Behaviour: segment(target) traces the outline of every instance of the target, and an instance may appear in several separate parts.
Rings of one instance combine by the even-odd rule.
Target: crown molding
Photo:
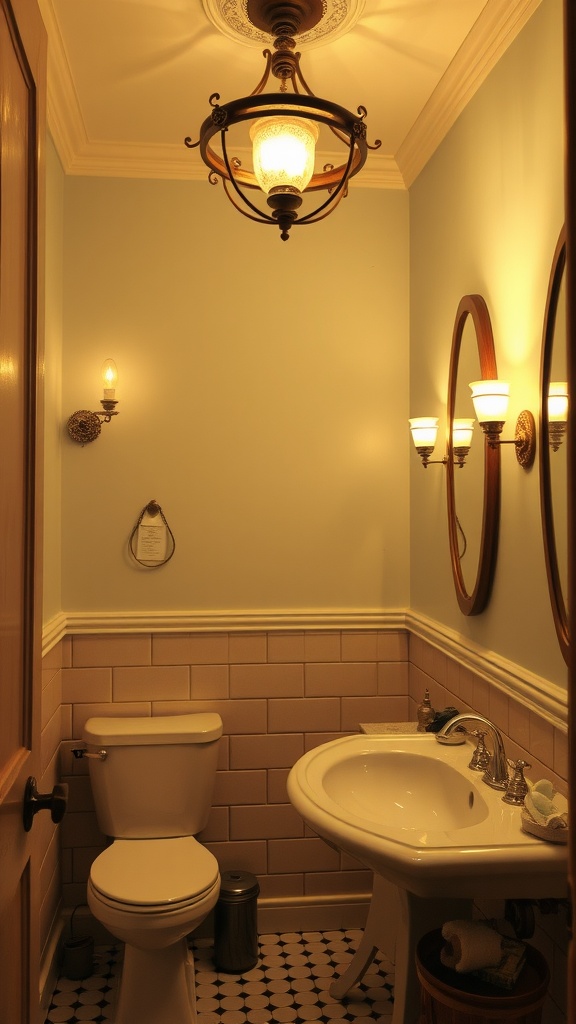
[[[206,182],[208,178],[208,170],[197,153],[181,145],[114,143],[109,142],[91,143],[84,139],[76,144],[72,143],[68,125],[61,125],[62,146],[53,138],[66,174],[74,176],[86,176],[197,181]],[[349,182],[350,188],[405,189],[404,180],[393,157],[370,153],[360,175]],[[322,153],[323,162],[341,162],[342,154]],[[244,160],[247,155],[239,148],[237,155]]]
[[[123,142],[90,142],[86,140],[76,146],[64,168],[66,174],[73,176],[111,177],[141,179],[198,180],[206,181],[208,177],[208,170],[198,157],[185,148],[183,140],[181,145],[144,144]],[[55,144],[58,150],[58,142],[54,139]]]
[[[63,40],[53,6],[53,0],[38,0],[48,39],[47,102],[47,117],[48,127],[65,173],[69,173],[77,152],[87,145],[88,138]]]
[[[473,29],[466,38],[400,147],[396,155],[397,163],[406,186],[410,187],[488,75],[540,4],[542,0],[488,0]]]
[[[386,189],[403,189],[411,185],[490,71],[539,5],[542,0],[488,0],[485,8],[395,155],[370,154],[358,180],[350,183],[355,187]],[[66,175],[101,176],[182,180],[207,180],[207,170],[198,155],[178,145],[116,143],[88,138],[65,49],[51,0],[39,0],[48,36],[48,92],[47,109],[49,129]]]

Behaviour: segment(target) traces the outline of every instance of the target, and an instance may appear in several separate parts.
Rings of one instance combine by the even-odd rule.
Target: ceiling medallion
[[[270,45],[271,39],[270,33],[256,27],[250,19],[248,11],[249,0],[203,0],[204,11],[211,22],[222,33],[237,42],[260,47]],[[349,31],[355,24],[364,9],[364,0],[322,0],[322,18],[314,27],[300,34],[298,40],[299,48],[304,49],[332,41]]]
[[[212,111],[200,127],[199,139],[195,142],[188,136],[184,141],[189,149],[197,148],[209,171],[210,184],[222,183],[227,197],[237,210],[253,221],[279,226],[282,240],[288,240],[290,227],[315,223],[330,214],[348,193],[348,181],[364,167],[369,149],[380,148],[380,139],[371,145],[367,142],[366,109],[359,105],[356,115],[334,102],[316,97],[307,85],[300,68],[300,53],[296,51],[296,39],[316,29],[323,22],[324,0],[247,0],[246,11],[253,27],[273,38],[273,50],[266,48],[263,53],[266,60],[264,74],[250,95],[220,105],[219,93],[213,93],[209,101]],[[328,138],[330,148],[321,146],[324,152],[339,148],[335,163],[326,162],[320,170],[315,168],[316,147],[321,137]],[[281,83],[275,92],[266,91],[269,82],[275,78]],[[241,156],[251,152],[252,166],[243,166]],[[266,195],[267,211],[257,200]],[[315,198],[311,209],[310,196]]]

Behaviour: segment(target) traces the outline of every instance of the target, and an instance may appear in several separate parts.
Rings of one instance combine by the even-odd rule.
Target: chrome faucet
[[[452,735],[456,732],[468,731],[463,728],[463,722],[480,722],[487,728],[493,742],[493,749],[488,766],[483,776],[483,781],[493,788],[506,790],[508,783],[508,768],[504,745],[500,732],[489,720],[476,713],[462,713],[454,717],[440,729],[436,736],[438,742],[448,744],[458,742]]]

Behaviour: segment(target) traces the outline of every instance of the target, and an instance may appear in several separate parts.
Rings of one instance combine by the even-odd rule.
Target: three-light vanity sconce
[[[528,410],[521,411],[517,419],[514,439],[504,441],[500,437],[506,421],[510,388],[508,383],[496,380],[479,380],[469,385],[478,422],[483,431],[489,446],[495,448],[502,444],[514,444],[518,463],[528,470],[534,462],[536,446],[536,433],[534,417]],[[566,429],[568,413],[568,390],[566,382],[550,382],[548,396],[548,436],[550,447],[556,452],[562,443]],[[431,459],[436,443],[438,428],[438,417],[410,418],[410,428],[415,446],[425,469],[430,463],[447,464],[447,457],[436,460]],[[452,425],[452,447],[454,464],[460,468],[464,466],[472,443],[474,419],[454,418]]]
[[[72,440],[83,445],[92,442],[100,435],[102,423],[109,423],[114,415],[119,415],[115,408],[117,404],[116,393],[116,388],[118,381],[118,373],[116,365],[113,359],[107,358],[103,364],[101,373],[103,384],[103,396],[101,400],[102,410],[94,412],[87,410],[79,410],[72,414],[67,422],[68,434]]]

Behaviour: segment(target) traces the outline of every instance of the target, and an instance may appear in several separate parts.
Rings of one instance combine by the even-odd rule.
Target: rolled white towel
[[[539,792],[533,789],[525,795],[524,801],[524,805],[536,822],[543,825],[547,824],[547,820],[554,811],[554,806],[550,798]]]
[[[503,955],[502,943],[504,938],[494,929],[479,921],[459,920],[445,922],[442,928],[442,936],[446,942],[440,953],[440,960],[444,965],[453,969],[460,973],[465,973],[487,967],[497,966],[501,963]]]
[[[533,790],[542,794],[549,799],[552,800],[556,794],[556,790],[551,780],[547,779],[542,779],[533,784]]]
[[[564,829],[568,827],[568,814],[555,804],[556,791],[550,780],[543,779],[533,785],[529,790],[524,799],[524,807],[534,822],[545,827],[555,829]]]

